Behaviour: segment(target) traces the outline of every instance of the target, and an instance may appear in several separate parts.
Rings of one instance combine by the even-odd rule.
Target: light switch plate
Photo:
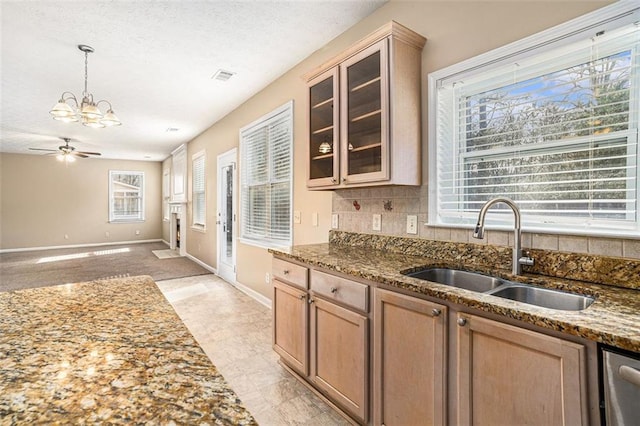
[[[299,211],[294,211],[293,220],[295,224],[300,224],[301,222],[301,212]]]
[[[380,231],[381,229],[381,215],[379,214],[373,214],[372,226],[372,230],[376,231]]]
[[[332,214],[332,220],[331,225],[332,229],[338,229],[339,227],[339,216],[337,213],[333,213],[335,214]]]
[[[407,218],[406,229],[406,233],[409,234],[417,234],[417,216],[415,215],[408,215]]]

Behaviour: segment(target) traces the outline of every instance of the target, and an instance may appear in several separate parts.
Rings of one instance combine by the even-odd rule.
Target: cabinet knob
[[[330,291],[335,294],[338,290],[338,288],[336,287],[331,287]]]
[[[306,298],[306,294],[305,296],[304,294],[299,296],[300,300],[304,300]]]
[[[347,179],[343,177],[341,180],[342,182],[346,182],[347,180]]]
[[[432,314],[435,318],[436,317],[440,315],[442,311],[439,309],[436,308],[432,309]]]
[[[334,178],[332,178],[331,181],[333,183],[337,183],[337,180]]]
[[[314,303],[314,300],[310,298],[309,297],[308,304],[310,304]]]
[[[290,271],[288,270],[284,270],[283,273],[284,275],[288,275]]]
[[[467,319],[463,318],[459,318],[457,321],[457,324],[460,326],[465,326],[467,323]]]

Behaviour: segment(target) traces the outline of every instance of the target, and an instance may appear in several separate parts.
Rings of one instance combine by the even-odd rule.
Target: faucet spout
[[[520,275],[522,272],[522,264],[533,265],[533,259],[522,256],[521,239],[521,215],[520,210],[516,203],[509,198],[503,197],[497,197],[486,202],[481,209],[479,213],[478,220],[473,233],[473,237],[479,239],[484,238],[484,225],[487,212],[493,204],[501,203],[506,204],[513,211],[515,220],[514,227],[514,243],[512,260],[513,266],[512,271],[514,275]]]

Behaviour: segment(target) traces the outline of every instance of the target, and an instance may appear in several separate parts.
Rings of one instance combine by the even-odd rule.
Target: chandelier
[[[82,101],[79,103],[76,97],[73,93],[67,91],[63,92],[58,102],[50,112],[54,119],[65,122],[74,122],[81,121],[83,125],[94,128],[101,128],[107,126],[118,126],[122,124],[115,114],[109,101],[103,100],[95,102],[92,94],[88,92],[88,54],[94,52],[93,48],[83,44],[77,46],[85,55],[84,89],[82,93]],[[108,104],[107,112],[104,115],[97,106],[102,103]]]

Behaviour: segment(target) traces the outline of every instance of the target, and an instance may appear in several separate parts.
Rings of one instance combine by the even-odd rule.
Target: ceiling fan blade
[[[88,158],[89,156],[79,152],[72,152],[67,155],[72,155],[81,158]]]
[[[29,150],[40,151],[54,152],[58,152],[58,150],[46,149],[32,148],[28,148]]]
[[[92,152],[78,151],[74,151],[79,154],[90,155],[95,155],[100,156],[101,154],[102,153]]]

